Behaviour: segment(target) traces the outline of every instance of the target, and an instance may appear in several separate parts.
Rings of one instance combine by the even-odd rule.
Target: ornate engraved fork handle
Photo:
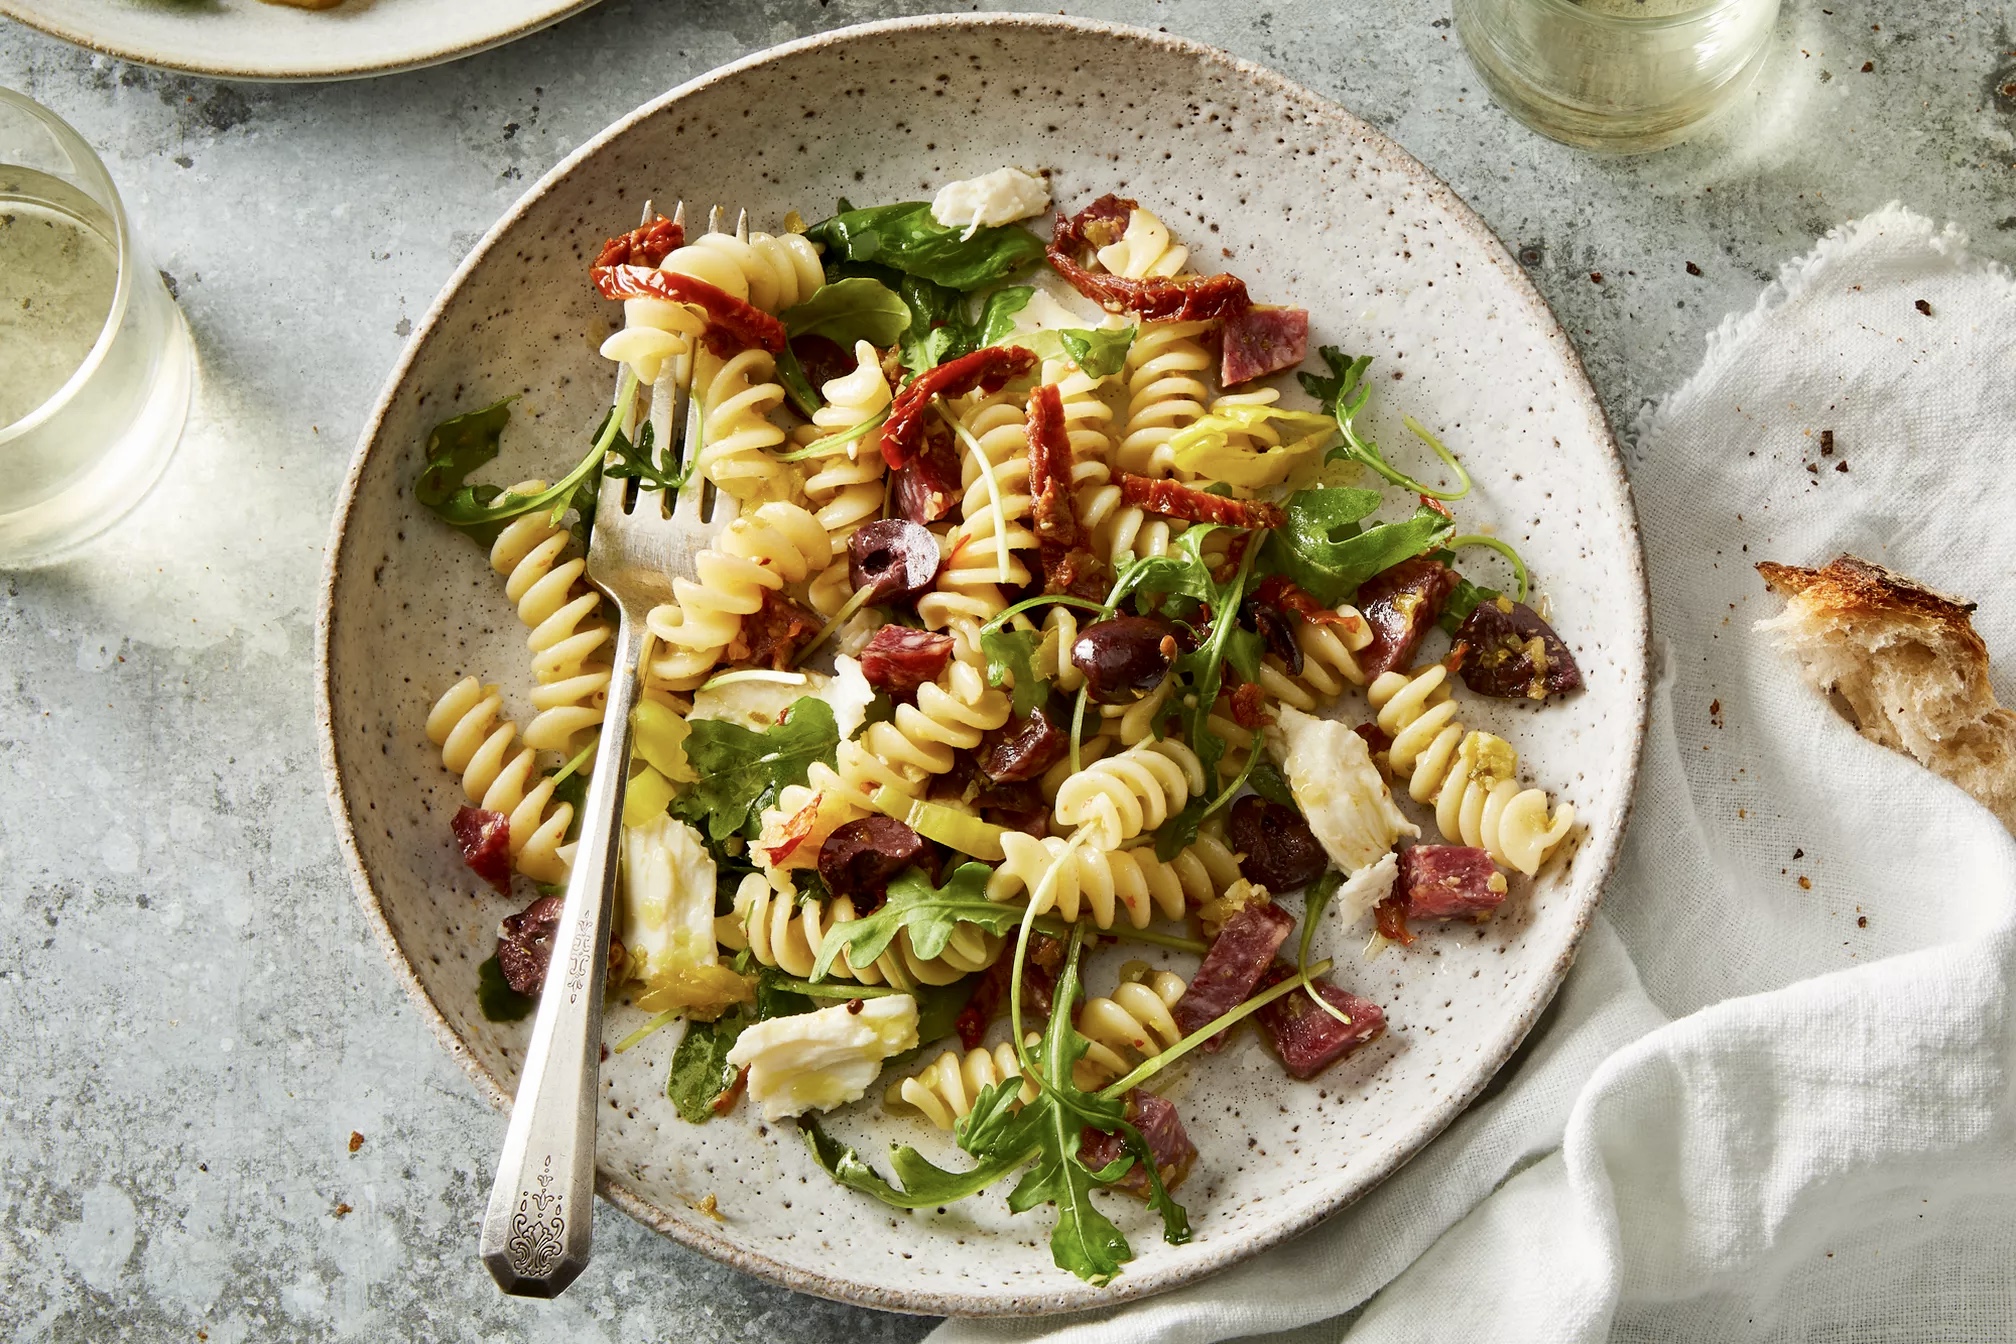
[[[612,676],[595,766],[583,808],[580,836],[549,967],[481,1234],[481,1258],[502,1290],[515,1295],[552,1298],[577,1277],[590,1259],[602,1015],[632,708],[637,692],[641,624],[619,603]]]

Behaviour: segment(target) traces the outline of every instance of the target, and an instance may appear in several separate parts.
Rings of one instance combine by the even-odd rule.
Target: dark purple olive
[[[789,344],[809,384],[815,388],[823,387],[826,382],[854,372],[856,367],[852,346],[843,347],[831,338],[815,334],[805,334],[791,338]]]
[[[1095,623],[1082,629],[1070,650],[1071,663],[1084,675],[1091,699],[1104,704],[1124,703],[1154,689],[1168,673],[1179,648],[1172,624],[1150,617],[1125,616]]]
[[[1275,893],[1299,889],[1321,876],[1328,866],[1327,854],[1298,810],[1251,795],[1233,804],[1228,821],[1228,837],[1234,850],[1243,855],[1239,862],[1241,875]]]
[[[872,594],[866,601],[877,604],[912,597],[930,588],[938,571],[941,555],[937,538],[921,525],[901,519],[884,519],[867,523],[849,537],[850,579],[854,589],[868,588]]]
[[[521,912],[505,917],[500,924],[497,953],[500,970],[507,984],[517,993],[535,996],[540,993],[551,956],[551,940],[557,929],[563,903],[559,896],[544,896],[534,901]]]
[[[1551,627],[1529,607],[1502,597],[1481,601],[1456,630],[1455,640],[1471,647],[1461,666],[1461,676],[1470,689],[1487,697],[1544,699],[1549,695],[1581,689],[1583,683],[1579,669],[1565,644]]]
[[[986,735],[979,749],[979,770],[995,783],[1012,783],[1031,780],[1040,775],[1064,755],[1069,745],[1069,734],[1048,716],[1041,706],[1036,706],[1023,720],[1013,720]]]
[[[820,849],[816,867],[831,894],[853,899],[857,915],[868,913],[885,901],[889,880],[920,860],[926,847],[920,835],[907,824],[885,816],[871,816],[842,824],[831,832]]]
[[[1249,597],[1241,609],[1242,624],[1254,630],[1261,636],[1267,652],[1280,660],[1291,675],[1300,675],[1303,669],[1303,652],[1294,637],[1296,623],[1299,618]]]

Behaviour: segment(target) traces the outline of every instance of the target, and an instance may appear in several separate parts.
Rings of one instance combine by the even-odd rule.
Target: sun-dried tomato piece
[[[775,844],[764,847],[772,866],[781,864],[797,851],[816,826],[821,814],[821,798],[816,794],[812,800],[784,821]]]
[[[665,257],[684,244],[684,226],[658,214],[652,221],[629,232],[607,239],[593,265],[594,269],[632,264],[656,268]]]
[[[1131,311],[1150,321],[1194,321],[1218,319],[1245,311],[1252,305],[1244,282],[1232,274],[1131,279],[1093,270],[1079,261],[1075,254],[1086,248],[1106,245],[1122,236],[1135,202],[1108,194],[1072,218],[1059,213],[1046,255],[1053,268],[1082,294],[1109,309]]]
[[[1106,564],[1088,548],[1077,514],[1073,483],[1075,460],[1064,417],[1060,389],[1046,384],[1033,389],[1028,405],[1026,423],[1032,498],[1032,523],[1039,542],[1039,559],[1044,578],[1044,592],[1099,599],[1109,585]]]
[[[951,635],[888,624],[876,632],[860,655],[861,672],[870,685],[900,701],[909,699],[921,685],[935,681],[952,658],[954,641]]]
[[[950,516],[963,499],[963,479],[952,431],[943,422],[934,419],[924,425],[918,444],[913,445],[910,459],[895,471],[894,496],[898,511],[906,520],[923,525],[933,524]]]
[[[788,669],[799,647],[822,627],[815,615],[778,590],[765,589],[758,611],[743,618],[738,636],[726,647],[726,660],[732,663],[766,664],[780,670]]]
[[[1209,493],[1173,480],[1151,478],[1123,471],[1120,476],[1121,498],[1124,504],[1162,515],[1194,522],[1267,529],[1277,528],[1285,522],[1285,516],[1279,506],[1263,501],[1234,499]]]
[[[916,452],[923,425],[934,397],[956,397],[975,390],[990,396],[1012,379],[1027,373],[1037,363],[1035,353],[1020,347],[989,346],[921,373],[894,397],[879,440],[886,465],[893,470],[904,467]]]
[[[1230,705],[1233,721],[1241,727],[1251,730],[1260,730],[1271,718],[1265,712],[1265,695],[1262,687],[1257,682],[1246,682],[1240,684],[1230,695]]]
[[[504,813],[465,806],[458,810],[451,822],[451,828],[465,863],[498,892],[508,892],[510,887],[511,865],[509,819]]]
[[[746,348],[759,348],[774,355],[786,349],[787,331],[779,320],[739,298],[696,277],[634,264],[592,268],[591,276],[599,292],[607,299],[655,298],[697,307],[707,320],[703,340],[711,350],[725,357]]]
[[[1281,612],[1291,612],[1315,624],[1339,625],[1351,630],[1358,629],[1360,618],[1328,608],[1285,576],[1276,574],[1265,577],[1254,591],[1250,599]]]
[[[1379,935],[1404,947],[1412,944],[1417,938],[1408,928],[1408,899],[1403,892],[1379,902],[1375,909],[1375,926]]]

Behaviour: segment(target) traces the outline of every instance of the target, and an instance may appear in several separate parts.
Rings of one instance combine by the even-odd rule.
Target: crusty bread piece
[[[1756,566],[1769,588],[1787,599],[1786,612],[1755,627],[1775,634],[1813,685],[1837,698],[1864,737],[1911,756],[1980,800],[2016,833],[2016,714],[2000,706],[1989,683],[1989,653],[1969,619],[1974,607],[1852,556],[1843,555],[1819,570],[1765,563]]]

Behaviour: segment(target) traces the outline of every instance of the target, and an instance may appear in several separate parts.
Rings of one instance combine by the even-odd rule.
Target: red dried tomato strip
[[[651,222],[627,233],[607,239],[593,265],[597,268],[634,264],[649,267],[657,267],[668,254],[684,244],[684,226],[658,214]]]
[[[894,398],[882,431],[880,445],[887,467],[898,471],[910,461],[925,422],[925,415],[934,397],[962,395],[976,389],[989,396],[1012,379],[1028,372],[1037,363],[1035,353],[1020,347],[988,346],[918,375]]]
[[[1244,682],[1230,695],[1230,710],[1234,723],[1249,730],[1258,730],[1272,719],[1264,710],[1264,691],[1258,682]]]
[[[1089,550],[1077,514],[1073,489],[1074,455],[1064,417],[1060,388],[1045,384],[1032,390],[1026,417],[1033,527],[1039,540],[1039,557],[1048,593],[1066,593],[1095,600],[1103,596],[1109,581],[1105,564]]]
[[[766,847],[770,862],[774,866],[782,863],[798,849],[811,832],[819,818],[821,800],[816,794],[812,801],[801,808],[786,820],[780,835],[780,843]]]
[[[1194,522],[1269,529],[1281,526],[1286,520],[1280,507],[1264,501],[1238,500],[1212,494],[1172,480],[1151,478],[1124,472],[1120,475],[1121,497],[1124,504],[1167,516]]]
[[[1354,630],[1360,625],[1359,618],[1326,607],[1283,575],[1271,575],[1262,580],[1253,595],[1255,601],[1284,612],[1292,612],[1315,624],[1337,625]]]
[[[1380,935],[1404,947],[1412,944],[1416,939],[1408,927],[1407,920],[1408,898],[1402,893],[1381,901],[1375,908],[1375,926]]]
[[[635,265],[592,268],[590,277],[603,297],[613,300],[650,297],[699,307],[708,322],[704,339],[711,350],[725,356],[746,348],[759,348],[775,355],[785,348],[788,333],[781,321],[731,294],[693,276]]]
[[[1053,268],[1082,294],[1110,309],[1132,311],[1145,320],[1195,321],[1217,319],[1240,313],[1252,306],[1244,282],[1232,274],[1139,279],[1131,279],[1089,269],[1074,254],[1084,248],[1108,245],[1121,236],[1136,202],[1108,194],[1072,218],[1059,214],[1046,254]]]

